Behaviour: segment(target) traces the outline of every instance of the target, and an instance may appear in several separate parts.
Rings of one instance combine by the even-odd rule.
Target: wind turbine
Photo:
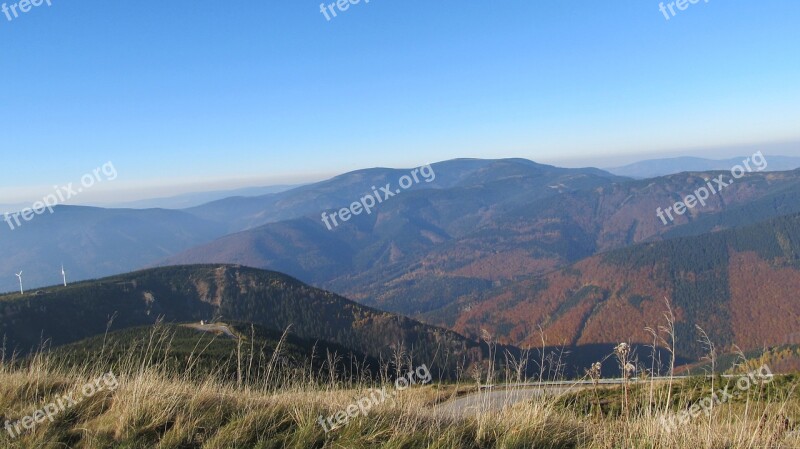
[[[20,288],[20,293],[23,294],[24,294],[22,280],[22,272],[21,270],[18,274],[14,274],[19,278]]]
[[[65,272],[63,265],[62,263],[61,268],[61,272],[63,280],[63,283],[66,288],[67,284]]]

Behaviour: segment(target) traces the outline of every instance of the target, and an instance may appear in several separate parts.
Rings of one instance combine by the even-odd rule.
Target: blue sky
[[[319,12],[319,0],[242,0],[231,2],[53,0],[9,22],[0,14],[0,121],[4,135],[0,143],[0,203],[10,202],[79,177],[110,160],[120,175],[97,192],[108,196],[112,190],[177,192],[186,184],[202,183],[212,187],[296,182],[364,167],[411,166],[458,157],[522,157],[545,162],[575,160],[601,163],[603,158],[635,154],[638,158],[686,149],[688,155],[703,156],[696,148],[800,141],[800,3],[795,0],[712,0],[693,5],[667,21],[654,0],[582,1],[577,0],[472,2],[464,1],[373,0],[352,6],[330,22]]]

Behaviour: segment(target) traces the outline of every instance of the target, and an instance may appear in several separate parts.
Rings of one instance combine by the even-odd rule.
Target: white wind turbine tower
[[[67,284],[65,272],[63,265],[62,263],[61,268],[61,272],[63,280],[63,283],[66,288]]]
[[[19,278],[20,288],[20,293],[23,294],[24,294],[22,280],[22,272],[21,270],[18,274],[14,274]]]

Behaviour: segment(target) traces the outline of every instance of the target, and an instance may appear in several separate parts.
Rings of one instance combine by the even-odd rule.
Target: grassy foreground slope
[[[57,359],[41,354],[16,367],[5,364],[0,367],[0,420],[11,423],[12,431],[0,432],[0,447],[14,449],[242,449],[292,448],[481,449],[565,448],[584,449],[641,448],[677,449],[692,448],[793,448],[800,444],[797,432],[800,413],[796,377],[776,377],[770,384],[757,387],[714,409],[708,417],[703,414],[668,431],[661,421],[705,399],[722,380],[692,379],[672,384],[639,382],[622,387],[573,390],[557,397],[535,396],[500,411],[461,415],[452,413],[446,405],[461,394],[475,394],[475,384],[444,385],[434,382],[399,391],[386,381],[332,379],[328,384],[310,380],[311,376],[275,367],[269,374],[283,380],[276,384],[260,376],[244,386],[196,375],[190,368],[173,367],[157,362],[149,364],[127,363],[114,366],[115,384],[81,400],[77,404],[16,435],[13,431],[14,423],[62,395],[72,393],[78,399],[82,386],[111,368],[99,363],[68,369]],[[394,398],[376,403],[338,429],[326,433],[318,420],[342,411],[373,392],[369,388],[386,388]]]

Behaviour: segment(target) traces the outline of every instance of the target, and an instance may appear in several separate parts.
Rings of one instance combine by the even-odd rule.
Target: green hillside
[[[39,347],[45,342],[53,346],[71,343],[111,331],[151,325],[162,319],[167,323],[197,322],[204,320],[251,323],[267,330],[281,332],[290,327],[293,335],[309,341],[324,340],[378,359],[388,360],[399,353],[452,373],[482,360],[489,354],[486,346],[446,330],[422,324],[411,319],[362,306],[332,293],[314,288],[279,273],[228,265],[202,265],[158,268],[60,287],[54,287],[24,295],[13,294],[0,297],[0,332],[6,337],[6,349],[27,353]]]
[[[350,379],[376,378],[380,371],[379,360],[333,343],[301,339],[289,333],[284,333],[245,323],[220,324],[234,336],[221,332],[208,332],[192,327],[197,323],[180,325],[159,323],[155,325],[131,328],[100,335],[52,349],[50,356],[58,361],[66,371],[91,366],[105,366],[116,373],[128,366],[156,367],[166,372],[186,372],[198,379],[214,378],[221,381],[248,380],[266,377],[268,370],[277,368],[286,380],[300,375],[302,381],[308,381],[299,373],[312,373],[316,379],[326,380],[331,378]]]

